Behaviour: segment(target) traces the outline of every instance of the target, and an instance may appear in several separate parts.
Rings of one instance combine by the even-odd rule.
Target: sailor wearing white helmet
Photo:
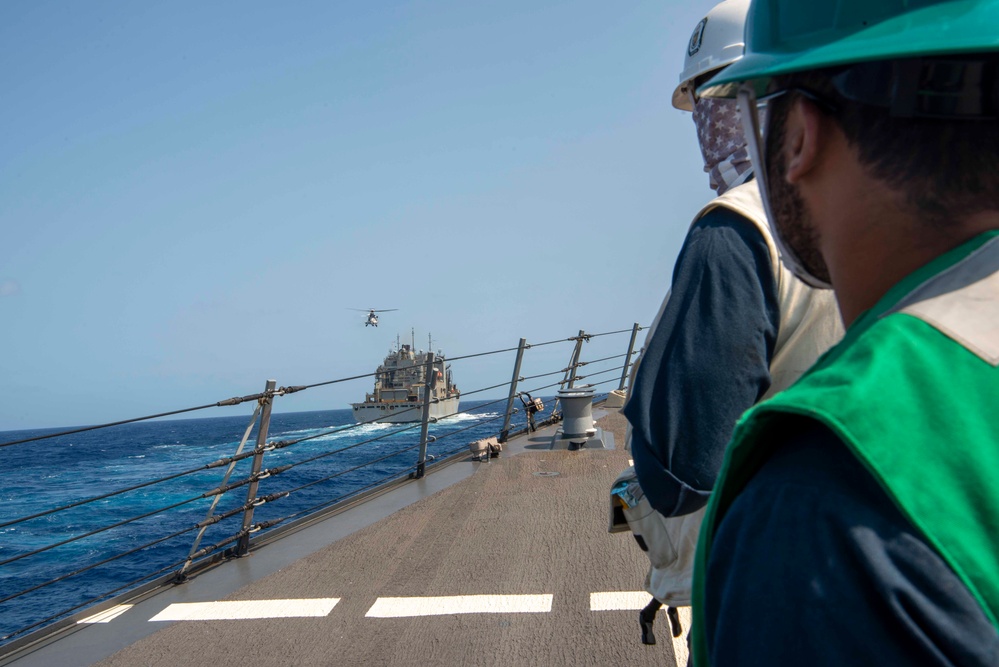
[[[624,412],[631,425],[630,445],[643,501],[659,512],[642,511],[647,521],[660,523],[662,527],[634,526],[647,544],[652,565],[645,588],[660,602],[672,606],[689,606],[694,552],[701,519],[737,419],[748,407],[788,386],[842,335],[841,321],[831,292],[809,288],[781,264],[765,216],[735,101],[697,98],[696,86],[742,57],[744,24],[750,0],[727,0],[714,7],[696,26],[685,50],[683,71],[672,97],[674,107],[692,113],[709,183],[718,195],[695,216],[675,265],[671,286],[647,340]],[[647,640],[657,607],[654,603],[640,616]]]

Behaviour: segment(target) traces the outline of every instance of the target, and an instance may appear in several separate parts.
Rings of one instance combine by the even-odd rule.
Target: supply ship
[[[457,414],[460,393],[453,383],[451,369],[446,365],[444,356],[439,352],[435,354],[429,350],[416,352],[410,344],[399,344],[398,339],[395,347],[385,358],[383,364],[377,367],[373,392],[366,394],[365,402],[351,403],[355,420],[359,423],[379,422],[384,423],[408,423],[421,421],[424,404],[425,387],[429,386],[430,395],[429,408],[429,417],[434,420]],[[428,371],[430,375],[430,382],[426,382]]]

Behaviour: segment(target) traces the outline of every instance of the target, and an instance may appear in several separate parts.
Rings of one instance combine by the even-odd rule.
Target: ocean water
[[[194,525],[206,518],[214,498],[200,496],[222,484],[227,466],[203,469],[208,463],[234,454],[250,421],[250,409],[245,416],[141,422],[2,448],[3,481],[0,485],[0,644],[96,601],[160,575],[177,571],[199,535]],[[255,508],[253,523],[275,520],[289,521],[384,482],[408,475],[417,464],[420,424],[369,424],[345,430],[354,421],[350,410],[272,414],[268,442],[319,436],[264,454],[263,469],[292,466],[288,471],[260,480],[257,497],[288,491],[287,496]],[[499,433],[505,403],[461,402],[463,413],[431,425],[428,455],[440,458],[466,449],[469,442]],[[221,543],[241,529],[241,512],[206,528],[199,547]],[[212,512],[215,516],[243,506],[248,495],[245,484],[225,493]],[[140,485],[135,489],[25,521],[19,519]],[[228,479],[229,485],[248,477],[252,460],[238,462]],[[53,431],[0,432],[0,444]],[[514,414],[512,429],[524,428],[524,413]],[[243,451],[253,450],[256,434],[255,428]]]

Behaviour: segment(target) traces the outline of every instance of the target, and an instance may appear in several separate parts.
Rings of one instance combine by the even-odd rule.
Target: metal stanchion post
[[[250,537],[249,530],[252,525],[254,506],[257,496],[258,482],[255,478],[261,471],[265,445],[268,433],[274,391],[276,387],[276,380],[267,380],[265,387],[265,395],[259,399],[262,407],[260,425],[257,435],[251,473],[252,480],[249,485],[247,495],[247,507],[243,515],[242,533],[234,550],[234,555],[241,557],[248,553]]]
[[[569,388],[573,388],[576,375],[577,367],[580,358],[582,345],[585,338],[585,331],[580,329],[569,367],[569,373],[567,387]]]
[[[517,394],[517,390],[520,377],[520,371],[524,353],[527,346],[525,338],[521,338],[519,344],[510,387],[505,413],[504,423],[499,438],[499,442],[505,443],[508,437],[513,409],[513,402]]]
[[[425,467],[427,455],[428,434],[430,415],[430,406],[432,398],[434,382],[433,381],[435,356],[432,350],[428,350],[425,372],[424,395],[419,454],[416,471],[414,475],[415,479],[421,479],[425,473]]]
[[[641,328],[638,323],[634,323],[631,335],[626,358],[623,368],[618,389],[623,390],[625,389],[635,345],[638,332]]]

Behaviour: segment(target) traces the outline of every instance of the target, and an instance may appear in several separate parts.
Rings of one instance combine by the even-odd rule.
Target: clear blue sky
[[[283,385],[304,384],[373,371],[398,334],[425,342],[428,330],[449,357],[514,346],[520,337],[540,341],[652,322],[691,216],[710,196],[690,117],[669,106],[689,34],[714,0],[556,1],[187,2],[9,0],[0,4],[0,294],[0,429],[88,424],[193,406],[260,390],[268,377]],[[282,411],[342,408],[371,388],[368,382],[283,398]],[[454,370],[460,385],[469,389],[510,379],[506,359],[496,378],[481,370]],[[351,308],[398,308],[372,330]]]

